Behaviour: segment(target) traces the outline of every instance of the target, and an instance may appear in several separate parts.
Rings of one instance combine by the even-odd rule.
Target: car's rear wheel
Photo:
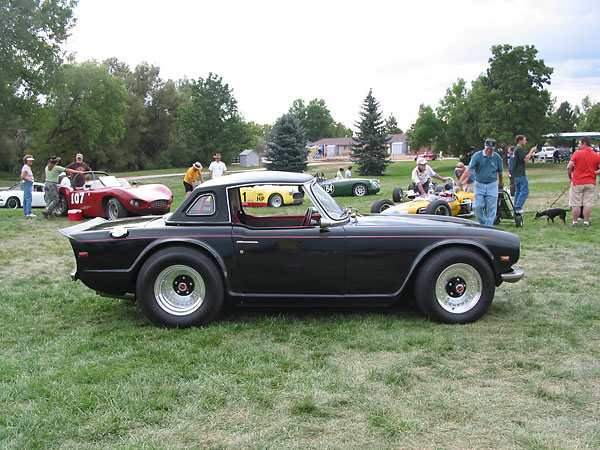
[[[353,186],[353,195],[359,197],[361,197],[367,195],[368,193],[367,187],[363,184],[362,183],[358,183]]]
[[[440,200],[434,200],[426,207],[425,212],[427,214],[439,215],[450,216],[451,214],[451,210],[447,202]]]
[[[389,208],[394,206],[395,204],[391,200],[387,199],[382,199],[375,201],[372,205],[371,209],[371,213],[380,213]]]
[[[68,209],[68,203],[66,197],[62,194],[60,194],[59,198],[59,202],[57,206],[54,211],[54,215],[57,217],[63,216],[67,215]]]
[[[400,187],[396,187],[393,189],[393,193],[392,198],[394,202],[398,202],[397,203],[402,201],[404,197],[404,192],[402,188]]]
[[[16,197],[10,197],[6,202],[6,207],[10,209],[16,209],[20,207],[20,202],[18,198]]]
[[[431,256],[423,263],[417,275],[415,287],[415,296],[418,307],[425,314],[433,320],[446,323],[467,323],[476,321],[489,309],[495,293],[495,282],[492,270],[488,261],[475,251],[463,248],[447,248]]]
[[[279,194],[275,193],[270,196],[268,200],[268,205],[271,207],[280,207],[284,204],[282,196]]]
[[[173,247],[159,251],[145,262],[139,273],[136,286],[138,302],[145,315],[155,324],[171,327],[182,327],[198,326],[206,324],[213,320],[221,311],[224,301],[224,289],[222,279],[219,271],[215,264],[207,257],[198,251],[183,247]]]
[[[112,197],[108,199],[105,210],[105,214],[107,219],[112,220],[119,218],[126,217],[127,215],[127,211],[120,201],[116,198]]]

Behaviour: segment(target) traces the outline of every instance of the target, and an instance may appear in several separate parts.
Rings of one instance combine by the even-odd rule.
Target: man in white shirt
[[[227,168],[225,164],[221,160],[221,154],[217,152],[214,156],[215,160],[210,164],[209,169],[210,178],[217,178],[226,175]]]
[[[431,177],[436,178],[442,181],[445,181],[445,179],[437,174],[431,167],[427,165],[427,161],[422,157],[417,157],[417,167],[412,171],[411,178],[412,183],[414,184],[419,191],[421,195],[427,194],[429,188],[429,184]]]

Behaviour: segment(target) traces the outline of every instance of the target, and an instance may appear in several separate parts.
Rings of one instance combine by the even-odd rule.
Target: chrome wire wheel
[[[460,314],[470,310],[476,306],[481,298],[483,287],[482,279],[478,271],[471,265],[464,263],[456,263],[445,268],[440,274],[435,283],[435,294],[438,304],[445,310],[454,314]]]
[[[154,285],[154,295],[157,303],[160,308],[169,314],[177,316],[184,316],[192,313],[200,308],[205,299],[206,293],[206,286],[203,278],[196,270],[189,266],[185,265],[173,265],[163,269],[156,278]]]
[[[358,184],[354,186],[353,193],[356,196],[361,197],[366,195],[367,193],[367,189],[365,185],[361,184]]]

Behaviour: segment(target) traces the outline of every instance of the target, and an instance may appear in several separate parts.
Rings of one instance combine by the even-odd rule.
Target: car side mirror
[[[323,217],[321,217],[320,220],[320,227],[321,231],[329,231],[329,229],[331,225],[331,221]]]

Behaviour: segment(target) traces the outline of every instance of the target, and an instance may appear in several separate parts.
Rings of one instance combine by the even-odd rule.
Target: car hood
[[[454,227],[458,226],[487,228],[471,220],[447,216],[415,214],[400,215],[396,214],[387,215],[381,214],[370,214],[366,215],[358,215],[355,219],[358,226],[384,226],[397,227],[401,226],[410,227]]]
[[[124,188],[132,195],[142,200],[150,202],[154,200],[157,200],[157,196],[162,194],[168,200],[172,195],[171,191],[167,187],[163,185],[157,184],[150,184],[148,185],[141,185]]]

